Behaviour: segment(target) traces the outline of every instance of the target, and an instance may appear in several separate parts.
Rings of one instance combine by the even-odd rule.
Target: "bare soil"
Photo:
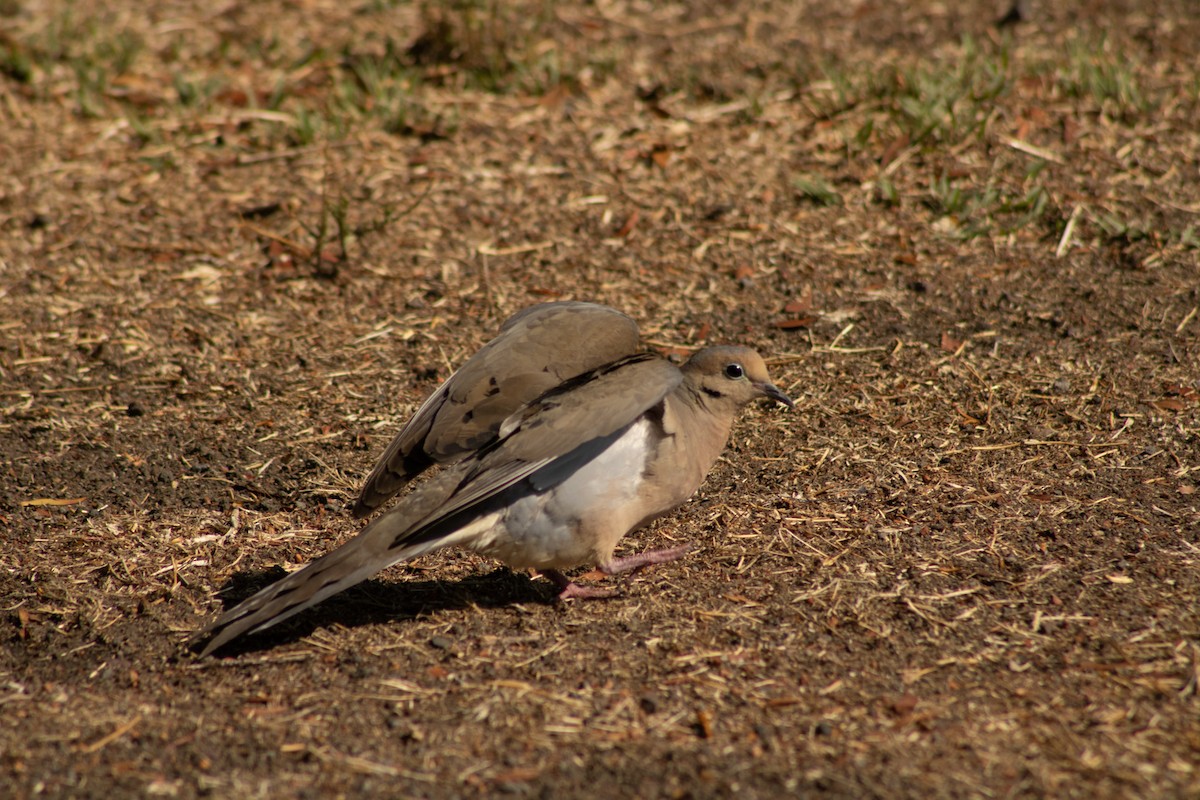
[[[989,2],[461,4],[448,8],[319,0],[273,4],[0,3],[0,630],[0,795],[7,797],[629,796],[650,797],[1200,797],[1200,317],[1200,267],[1193,228],[1200,214],[1199,16],[1190,1],[1031,3],[1016,24],[997,25],[1006,8]],[[361,479],[404,418],[515,309],[566,297],[606,302],[638,318],[648,346],[676,353],[710,342],[757,346],[798,409],[750,408],[701,492],[675,514],[626,541],[621,552],[693,542],[688,559],[638,574],[613,601],[553,604],[548,583],[457,551],[393,569],[221,657],[198,661],[183,642],[224,607],[355,533],[348,509]],[[998,94],[974,84],[947,106],[932,101],[940,77],[972,64],[973,52],[1011,78]],[[372,66],[384,64],[403,105],[389,114]]]

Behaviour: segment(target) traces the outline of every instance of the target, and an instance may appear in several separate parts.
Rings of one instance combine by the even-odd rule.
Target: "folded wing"
[[[471,358],[428,398],[388,446],[368,477],[353,510],[354,516],[367,516],[396,494],[407,482],[434,463],[450,463],[495,441],[502,422],[524,405],[567,380],[636,352],[640,341],[636,323],[626,315],[602,305],[579,302],[558,302],[532,306],[512,316],[502,327],[500,333]]]

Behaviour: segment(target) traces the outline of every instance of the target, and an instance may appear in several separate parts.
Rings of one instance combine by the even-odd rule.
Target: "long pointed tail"
[[[264,630],[368,578],[387,567],[468,539],[478,527],[457,525],[454,519],[440,516],[439,511],[463,477],[456,471],[444,471],[426,483],[402,502],[374,520],[356,536],[338,548],[259,592],[223,614],[213,623],[193,637],[190,647],[201,646],[200,657],[205,656],[242,635]]]
[[[398,526],[402,524],[399,514],[387,514],[374,521],[357,536],[333,551],[271,585],[226,612],[192,639],[191,647],[203,645],[198,655],[204,657],[240,636],[264,630],[368,578],[389,566],[440,548],[442,542],[425,542],[390,549],[389,545],[402,539],[407,532]]]

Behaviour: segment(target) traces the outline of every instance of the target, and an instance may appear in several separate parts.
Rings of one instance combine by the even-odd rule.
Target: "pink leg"
[[[617,575],[625,573],[634,573],[646,567],[670,562],[678,559],[690,551],[692,545],[687,544],[674,548],[647,552],[619,558],[615,558],[598,568],[604,575]],[[543,570],[541,573],[555,584],[559,591],[556,600],[579,599],[599,599],[610,598],[618,594],[615,590],[584,586],[575,583],[557,570]]]
[[[685,544],[678,547],[654,551],[650,551],[620,558],[615,558],[608,563],[600,566],[600,570],[609,575],[614,575],[632,571],[635,572],[646,567],[670,562],[678,559],[691,550],[691,544]]]
[[[583,586],[575,583],[557,570],[542,570],[541,574],[553,582],[559,591],[555,599],[562,601],[570,599],[603,599],[610,598],[616,595],[615,590]]]

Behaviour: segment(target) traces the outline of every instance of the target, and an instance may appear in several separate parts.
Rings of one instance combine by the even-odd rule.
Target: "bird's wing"
[[[503,421],[527,403],[566,380],[636,352],[639,338],[636,322],[620,312],[598,304],[579,302],[558,302],[533,306],[514,315],[503,325],[499,334],[482,348],[429,397],[395,437],[369,475],[352,512],[357,516],[366,516],[399,491],[413,477],[434,463],[449,463],[494,442]]]

